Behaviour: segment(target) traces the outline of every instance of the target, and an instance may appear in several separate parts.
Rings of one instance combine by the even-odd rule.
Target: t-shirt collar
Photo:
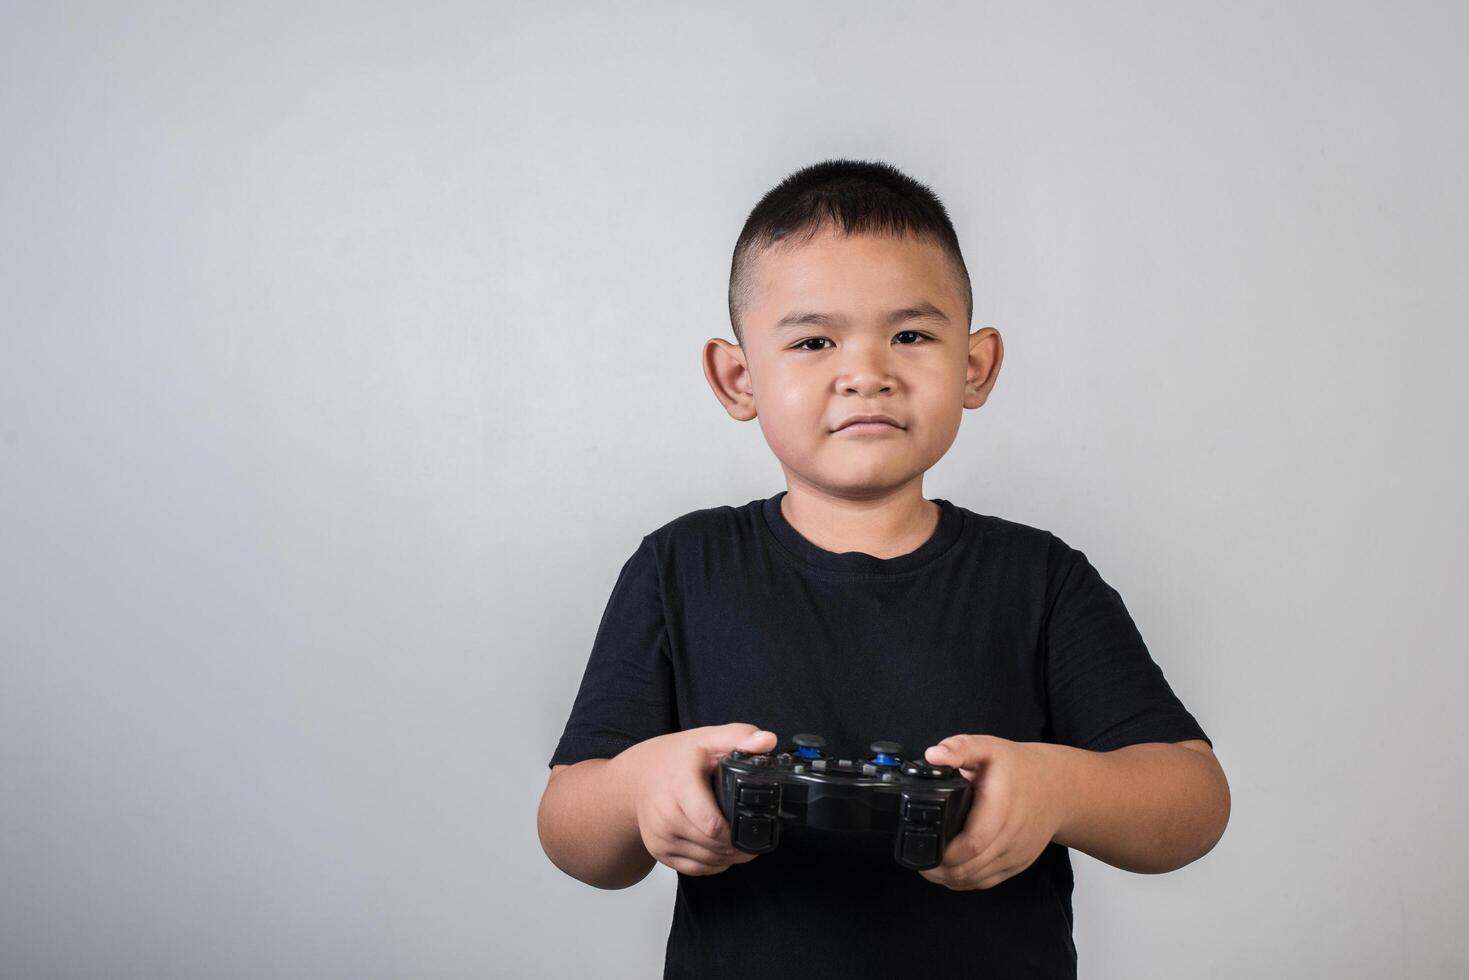
[[[763,500],[760,507],[766,528],[782,548],[802,562],[822,570],[882,575],[908,572],[927,564],[953,546],[959,538],[964,522],[962,512],[948,500],[939,498],[932,501],[940,506],[939,522],[933,534],[917,549],[906,554],[886,559],[855,551],[836,553],[821,548],[802,536],[786,519],[781,509],[781,499],[788,491],[783,490],[773,496]]]

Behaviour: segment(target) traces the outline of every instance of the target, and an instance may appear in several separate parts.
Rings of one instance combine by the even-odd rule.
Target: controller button
[[[909,864],[926,868],[938,864],[938,835],[930,832],[916,831],[904,831],[902,842],[902,852],[904,861]]]
[[[775,801],[775,792],[771,787],[749,786],[742,786],[739,791],[738,801],[741,805],[752,806],[772,806]]]
[[[862,774],[868,776],[877,774],[879,768],[875,765],[870,763],[865,763],[862,767]]]
[[[745,815],[736,815],[735,840],[740,846],[750,849],[757,849],[769,846],[772,838],[773,822],[770,817]]]
[[[745,758],[746,753],[739,750],[735,750],[729,753],[729,759],[737,761]]]
[[[940,778],[946,778],[953,775],[954,771],[952,767],[931,765],[913,760],[908,760],[901,765],[903,774],[914,777],[927,779]]]
[[[881,777],[884,782],[894,782],[897,778],[896,774],[889,772],[884,772]]]
[[[782,752],[777,757],[778,763],[787,764],[792,761],[792,755],[787,752]]]
[[[758,766],[767,765],[771,762],[769,756],[762,754],[758,755],[755,755],[749,758],[750,764]]]
[[[937,825],[941,822],[942,808],[941,804],[935,802],[908,800],[905,809],[905,817],[914,824],[933,826]]]
[[[799,763],[792,766],[792,771],[796,773],[804,773],[807,769],[807,765],[803,763]]]
[[[811,768],[820,771],[824,771],[827,767],[827,760],[823,759],[819,759],[811,763]]]

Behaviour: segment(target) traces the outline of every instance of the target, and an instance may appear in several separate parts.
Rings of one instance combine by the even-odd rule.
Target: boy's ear
[[[712,338],[704,345],[702,358],[704,373],[714,393],[731,417],[741,421],[748,421],[757,417],[752,382],[743,348],[718,338]]]
[[[981,407],[985,402],[996,381],[1003,358],[1003,343],[999,333],[994,327],[984,327],[968,336],[969,347],[963,407],[971,409]]]

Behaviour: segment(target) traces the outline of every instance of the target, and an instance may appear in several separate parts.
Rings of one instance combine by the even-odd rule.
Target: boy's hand
[[[1059,765],[1050,743],[1018,742],[987,735],[954,735],[927,750],[924,757],[932,764],[954,766],[973,785],[974,795],[962,832],[947,844],[941,865],[918,873],[929,880],[955,890],[988,889],[1028,868],[1056,835],[1065,817],[1066,798]]]
[[[687,875],[710,875],[758,856],[734,849],[729,828],[715,797],[711,777],[721,757],[731,751],[768,752],[776,746],[777,736],[750,724],[736,723],[698,728],[651,738],[626,750],[617,758],[625,763],[632,784],[639,831],[646,851],[657,861]]]

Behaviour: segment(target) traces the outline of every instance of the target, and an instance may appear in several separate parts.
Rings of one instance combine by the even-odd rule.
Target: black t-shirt
[[[583,680],[550,766],[612,756],[641,740],[689,728],[743,721],[777,733],[784,748],[797,732],[822,734],[834,755],[864,757],[872,740],[897,740],[912,757],[951,734],[983,734],[1104,751],[1144,742],[1208,739],[1155,664],[1120,597],[1080,552],[1044,530],[969,511],[940,498],[937,530],[918,550],[893,558],[824,551],[800,535],[781,514],[781,492],[772,498],[691,512],[650,533],[623,567],[598,628]],[[1072,937],[1072,872],[1068,849],[1052,842],[1028,869],[989,889],[953,891],[895,863],[889,835],[820,832],[787,825],[776,850],[711,876],[680,875],[666,951],[665,978],[914,976],[934,980],[951,977],[1075,977],[1077,956]]]

